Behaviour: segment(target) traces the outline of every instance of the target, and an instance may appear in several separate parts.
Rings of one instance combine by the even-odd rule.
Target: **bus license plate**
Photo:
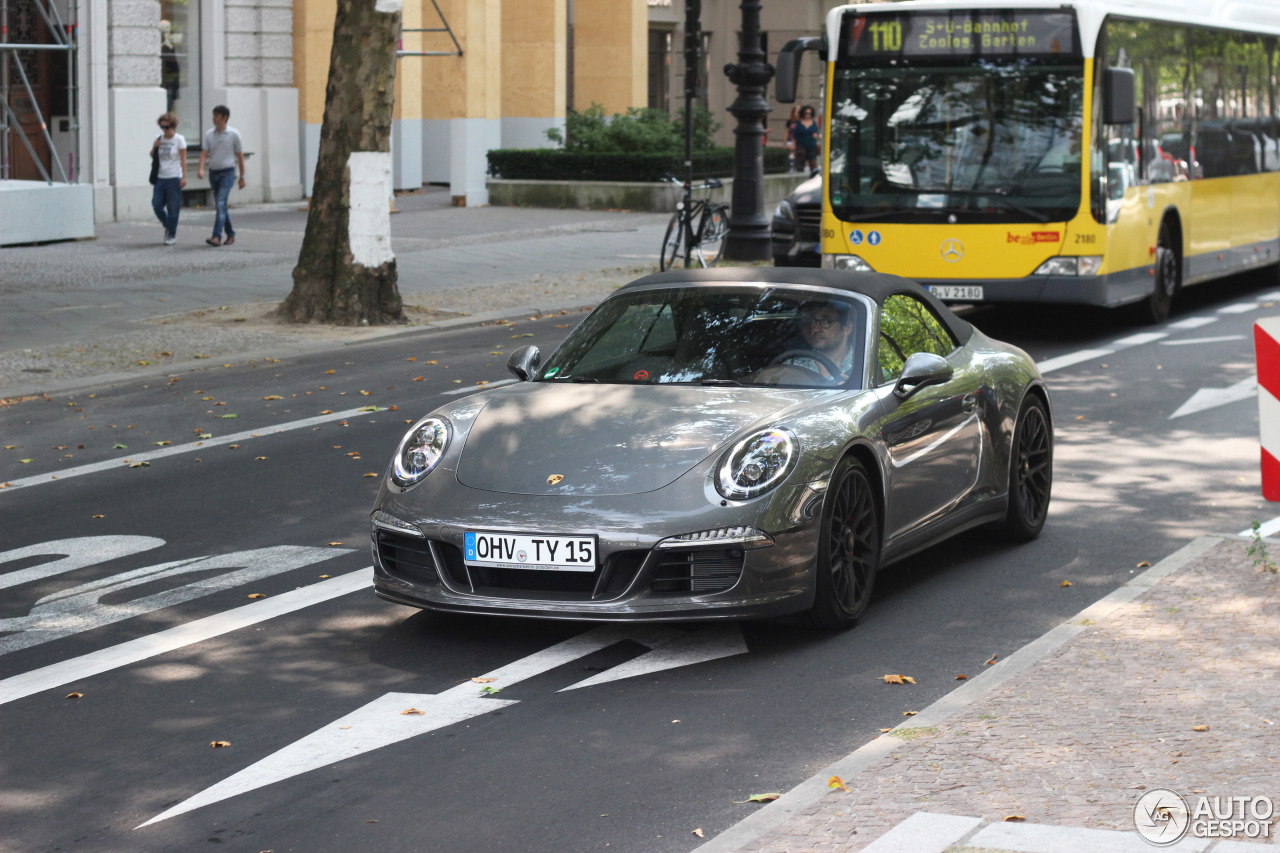
[[[592,572],[596,569],[596,536],[560,536],[536,534],[515,534],[466,531],[464,535],[464,562],[470,566],[513,569]]]
[[[962,301],[980,301],[984,299],[984,291],[982,286],[931,285],[927,288],[941,300]]]

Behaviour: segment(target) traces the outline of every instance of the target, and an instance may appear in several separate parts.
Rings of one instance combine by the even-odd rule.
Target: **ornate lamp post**
[[[726,65],[725,73],[738,90],[738,97],[728,109],[737,119],[734,176],[728,234],[723,255],[730,260],[765,260],[771,257],[770,223],[764,214],[763,151],[766,119],[770,109],[765,96],[766,87],[774,75],[775,68],[766,62],[760,39],[760,20],[761,0],[743,0],[739,63]]]

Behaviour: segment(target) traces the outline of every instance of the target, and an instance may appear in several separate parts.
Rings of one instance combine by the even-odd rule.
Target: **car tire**
[[[1008,503],[1003,529],[1004,537],[1012,541],[1030,541],[1039,535],[1046,521],[1052,485],[1053,430],[1045,405],[1037,396],[1029,395],[1023,403],[1015,427],[1010,448],[1010,463]]]
[[[864,612],[870,600],[879,566],[881,547],[879,511],[871,480],[862,462],[847,456],[837,466],[831,478],[819,527],[815,583],[815,601],[803,620],[812,627],[831,630],[850,628]]]

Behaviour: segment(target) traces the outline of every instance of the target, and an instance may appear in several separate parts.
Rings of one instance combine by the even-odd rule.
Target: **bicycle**
[[[700,184],[684,184],[684,198],[678,203],[664,235],[660,260],[660,270],[674,269],[677,260],[683,256],[684,265],[687,269],[696,263],[703,268],[713,266],[721,259],[728,228],[729,204],[712,201],[708,198],[693,198],[693,190],[711,190],[724,186],[720,180],[711,178]],[[663,180],[669,183],[684,183],[669,174]]]

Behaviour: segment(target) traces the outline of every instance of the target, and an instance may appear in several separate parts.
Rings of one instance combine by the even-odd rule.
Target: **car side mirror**
[[[946,382],[952,378],[954,371],[950,364],[943,358],[933,353],[919,352],[910,356],[906,361],[892,393],[899,399],[906,399],[922,388]]]
[[[507,361],[507,369],[522,382],[529,381],[536,372],[541,362],[541,353],[536,345],[529,344],[521,347],[511,353]]]

